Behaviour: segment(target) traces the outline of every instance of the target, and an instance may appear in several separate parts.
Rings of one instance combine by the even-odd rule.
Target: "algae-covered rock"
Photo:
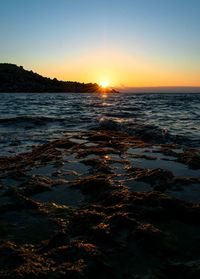
[[[175,199],[171,193],[175,190],[183,191],[195,183],[197,191],[200,183],[197,171],[188,168],[198,168],[198,150],[176,150],[176,145],[160,144],[153,145],[138,138],[115,130],[99,130],[73,133],[73,138],[70,133],[62,138],[36,147],[30,152],[8,157],[0,158],[0,234],[1,241],[0,246],[0,279],[34,279],[38,278],[53,279],[68,278],[72,279],[113,278],[120,279],[124,278],[157,279],[180,278],[199,278],[199,265],[200,205],[194,201],[186,202],[181,194]],[[177,165],[186,172],[178,176],[173,169]],[[139,188],[144,181],[148,186],[145,192]],[[149,129],[144,138],[152,136]],[[130,185],[138,183],[137,190]],[[165,168],[160,167],[160,161]],[[142,165],[147,164],[148,168]]]

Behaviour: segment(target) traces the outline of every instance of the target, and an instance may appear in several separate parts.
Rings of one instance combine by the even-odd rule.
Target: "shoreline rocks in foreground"
[[[126,133],[103,130],[67,134],[62,138],[34,148],[31,152],[9,157],[0,157],[0,279],[17,278],[136,278],[166,279],[170,278],[200,278],[200,243],[199,239],[200,231],[200,155],[198,149],[185,149],[175,144],[153,144],[128,135]]]

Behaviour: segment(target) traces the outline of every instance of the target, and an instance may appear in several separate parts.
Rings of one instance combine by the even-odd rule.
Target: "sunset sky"
[[[55,77],[59,79],[86,82],[108,82],[112,86],[130,87],[135,86],[200,86],[200,0],[195,0],[0,0],[0,62],[7,62],[22,65],[26,68],[48,77]]]

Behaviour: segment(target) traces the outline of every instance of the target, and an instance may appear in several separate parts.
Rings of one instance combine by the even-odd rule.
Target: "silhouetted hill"
[[[52,79],[44,77],[32,71],[25,70],[22,66],[18,66],[13,64],[4,63],[0,63],[0,92],[90,92],[101,92],[102,88],[98,84],[94,83],[86,83],[88,84],[83,83],[67,81],[58,81],[56,78]],[[117,92],[111,89],[107,89],[106,92]]]

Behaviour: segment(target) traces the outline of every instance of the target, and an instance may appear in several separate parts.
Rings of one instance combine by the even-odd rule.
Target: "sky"
[[[0,0],[0,62],[12,63],[22,65],[25,69],[32,70],[44,76],[66,80],[85,82],[109,82],[109,86],[125,87],[144,86],[200,86],[200,0],[194,0]]]

